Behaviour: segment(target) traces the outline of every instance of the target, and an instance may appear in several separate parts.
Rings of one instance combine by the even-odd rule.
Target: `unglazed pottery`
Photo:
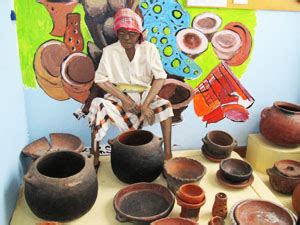
[[[230,181],[223,177],[220,170],[218,170],[216,174],[216,176],[218,180],[220,183],[221,184],[228,187],[232,188],[239,189],[247,187],[252,184],[254,180],[254,176],[252,174],[249,179],[243,182],[235,183],[230,182]]]
[[[156,220],[166,217],[170,213],[173,208],[175,200],[174,196],[167,188],[163,186],[158,184],[148,183],[135,183],[137,184],[132,184],[120,190],[115,196],[113,201],[113,205],[116,212],[116,219],[121,222],[130,222],[140,224],[148,224]]]
[[[196,223],[196,222],[189,219],[183,218],[162,218],[164,219],[160,219],[155,221],[150,224],[151,225],[196,225],[199,223]]]
[[[228,213],[227,206],[227,195],[225,193],[221,192],[220,192],[215,195],[215,200],[213,204],[212,211],[212,216],[217,216],[221,217],[225,219],[227,216],[227,211]]]
[[[223,177],[232,183],[240,183],[245,181],[249,179],[252,174],[252,169],[251,165],[244,161],[239,159],[229,158],[230,159],[225,159],[221,161],[219,165],[220,171]]]
[[[200,208],[205,204],[206,200],[205,196],[204,198],[200,203],[194,204],[188,203],[181,200],[180,198],[176,197],[177,203],[181,208],[180,217],[187,218],[192,219],[190,220],[198,221],[199,219]]]
[[[300,142],[300,106],[298,105],[287,102],[282,102],[278,101],[274,102],[273,106],[265,108],[261,113],[260,130],[262,135],[267,139],[275,144],[290,147],[297,146]]]
[[[45,220],[60,221],[68,221],[78,218],[90,210],[96,200],[98,189],[97,179],[93,164],[93,156],[70,151],[57,151],[55,152],[51,152],[38,158],[31,166],[28,172],[24,177],[25,183],[25,198],[29,207],[35,215]]]
[[[224,220],[225,219],[219,216],[213,216],[209,222],[208,225],[224,225],[225,224]]]
[[[199,183],[203,176],[205,175],[206,171],[206,167],[198,161],[193,159],[182,157],[176,157],[165,161],[164,166],[164,173],[166,177],[167,181],[168,188],[175,194],[181,185],[189,183]]]
[[[291,177],[299,177],[300,179],[300,163],[299,161],[291,160],[279,160],[274,163],[274,167],[281,173],[286,176]]]
[[[292,205],[294,209],[298,215],[298,218],[297,225],[300,224],[300,183],[298,184],[297,184],[293,192],[292,199]]]
[[[186,184],[182,185],[176,193],[177,197],[179,198],[186,203],[195,204],[202,202],[205,196],[205,192],[204,191],[199,185],[190,183],[188,184]]]
[[[163,139],[155,136],[151,132],[144,130],[136,130],[132,131],[125,132],[113,139],[108,141],[112,148],[111,153],[111,163],[112,169],[115,175],[122,181],[126,183],[151,182],[159,176],[163,169],[163,162],[164,162],[162,145]]]

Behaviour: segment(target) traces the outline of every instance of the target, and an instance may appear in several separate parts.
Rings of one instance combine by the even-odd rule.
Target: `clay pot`
[[[215,200],[212,209],[212,215],[215,216],[219,216],[225,219],[227,215],[228,210],[227,209],[227,195],[224,193],[220,192],[215,195]]]
[[[163,169],[163,162],[164,160],[163,155],[162,142],[163,142],[162,138],[157,137],[148,131],[142,130],[137,130],[133,131],[130,131],[123,133],[114,139],[108,141],[112,148],[111,151],[111,166],[114,173],[120,180],[126,183],[147,182],[151,182],[159,176]]]
[[[272,142],[279,145],[290,147],[297,146],[300,142],[300,106],[291,103],[285,102],[281,102],[277,101],[279,102],[274,102],[273,106],[265,108],[261,113],[260,130],[261,134],[267,139]]]
[[[296,224],[300,223],[300,183],[298,184],[297,184],[293,192],[292,199],[292,204],[294,209],[298,215],[298,223]]]
[[[232,183],[240,183],[245,181],[249,179],[252,174],[253,171],[251,165],[244,161],[239,159],[229,158],[230,159],[225,159],[221,161],[219,165],[221,174],[224,178]]]
[[[176,196],[177,204],[182,207],[181,208],[180,217],[186,218],[190,219],[194,221],[198,221],[199,219],[200,208],[205,204],[206,200],[205,196],[204,199],[199,203],[195,204],[191,204],[183,201],[177,197]]]
[[[229,157],[234,148],[237,146],[237,141],[229,134],[223,131],[215,130],[216,131],[212,131],[208,132],[204,138],[202,138],[203,144],[204,142],[204,147],[209,155],[215,157],[213,158],[222,159]]]
[[[195,184],[183,184],[176,193],[177,197],[179,198],[186,203],[195,204],[202,202],[205,196],[205,194],[202,188],[199,186]]]
[[[212,217],[208,224],[209,225],[224,225],[225,224],[224,220],[225,219],[219,216],[215,216],[213,217]]]
[[[162,218],[164,219],[160,219],[155,221],[150,224],[151,225],[196,225],[199,224],[194,221],[188,219],[182,218]]]
[[[178,188],[184,184],[191,183],[195,183],[195,184],[199,183],[202,178],[205,174],[206,170],[205,166],[200,163],[200,162],[196,160],[183,157],[177,157],[166,161],[164,164],[164,173],[166,177],[168,187],[175,195]]]
[[[292,160],[279,160],[274,163],[274,164],[273,168],[267,169],[267,172],[269,176],[269,179],[270,183],[274,190],[288,195],[292,194],[294,189],[299,182],[300,184],[300,162]]]
[[[62,221],[67,221],[75,219],[81,216],[90,210],[96,200],[98,189],[97,179],[93,163],[93,155],[84,155],[76,152],[68,151],[55,151],[42,156],[33,163],[28,172],[24,177],[25,183],[25,198],[29,207],[35,215],[45,220]]]
[[[121,222],[131,222],[135,224],[148,224],[154,221],[165,217],[169,215],[173,208],[175,200],[173,195],[167,188],[163,186],[158,184],[146,183],[137,183],[128,186],[120,190],[115,196],[113,201],[113,205],[116,212],[116,219]]]

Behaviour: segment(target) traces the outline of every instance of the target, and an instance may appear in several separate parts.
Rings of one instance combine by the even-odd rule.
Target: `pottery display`
[[[205,175],[206,171],[206,167],[198,161],[193,159],[182,157],[176,157],[165,161],[164,166],[164,173],[166,177],[167,181],[168,188],[175,194],[181,185],[189,183],[199,183],[203,176]]]
[[[202,202],[205,196],[204,190],[199,186],[195,184],[189,183],[181,186],[180,187],[178,191],[176,192],[176,196],[183,201],[192,204],[196,204]]]
[[[157,137],[149,131],[143,130],[137,130],[125,132],[113,139],[108,141],[112,148],[111,151],[111,166],[114,173],[120,180],[126,183],[151,182],[159,176],[163,169],[164,158],[163,155],[162,142],[163,142],[162,138]]]
[[[300,144],[300,106],[298,105],[287,102],[282,102],[278,101],[273,103],[273,107],[268,107],[262,110],[261,114],[260,129],[261,134],[267,139],[275,144],[290,147],[296,146]]]
[[[210,156],[215,158],[218,159],[223,159],[229,157],[234,148],[238,145],[235,139],[229,134],[223,131],[218,130],[214,130],[207,133],[205,137],[202,140],[204,144],[203,147]]]
[[[196,222],[189,219],[183,218],[162,218],[164,219],[160,219],[155,221],[150,224],[151,225],[196,225],[199,223],[196,223]]]
[[[227,216],[227,211],[228,213],[227,206],[227,195],[225,193],[221,192],[220,192],[215,195],[215,198],[212,209],[212,215],[213,217],[218,216],[223,218],[224,220]]]
[[[148,183],[135,183],[137,184],[132,184],[120,190],[115,196],[113,201],[113,205],[116,212],[116,219],[121,222],[131,222],[135,224],[148,224],[154,221],[168,216],[173,208],[175,200],[174,196],[167,188],[163,186],[158,184]]]
[[[299,162],[292,160],[280,160],[276,162],[275,163],[273,167],[266,170],[266,171],[269,176],[269,181],[273,189],[281,193],[289,195],[292,194],[294,189],[299,182],[300,184],[300,162]]]
[[[190,219],[194,221],[198,221],[199,219],[199,215],[201,207],[206,203],[206,197],[199,203],[193,204],[182,201],[180,198],[176,197],[177,203],[181,208],[180,217],[186,218]]]
[[[300,182],[299,185],[298,183],[294,189],[292,196],[292,205],[294,209],[298,215],[298,218],[297,225],[300,224]]]
[[[269,201],[256,199],[250,199],[239,202],[232,207],[230,211],[230,219],[232,225],[250,225],[257,224],[272,225],[276,224],[285,225],[297,225],[293,217],[289,210],[279,205]]]
[[[49,134],[50,138],[50,144],[48,141],[46,137],[43,137],[34,141],[27,145],[22,149],[22,153],[35,159],[47,153],[52,151],[63,150],[67,150],[77,152],[82,152],[84,149],[84,145],[80,138],[72,134],[66,133],[51,133]]]
[[[98,191],[98,186],[97,179],[93,164],[93,156],[71,151],[55,151],[42,156],[35,161],[34,161],[26,175],[24,176],[25,186],[25,199],[29,207],[35,215],[45,220],[62,221],[69,221],[78,218],[90,210],[96,200]]]
[[[238,183],[243,182],[249,179],[252,174],[253,171],[251,165],[244,161],[239,159],[229,158],[230,159],[225,159],[220,162],[219,166],[221,174],[223,177],[232,183]]]

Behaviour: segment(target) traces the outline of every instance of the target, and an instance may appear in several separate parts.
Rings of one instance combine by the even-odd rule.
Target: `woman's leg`
[[[161,122],[160,121],[163,136],[164,144],[164,156],[165,160],[172,158],[171,146],[171,142],[172,124],[172,119],[170,116],[169,118]]]

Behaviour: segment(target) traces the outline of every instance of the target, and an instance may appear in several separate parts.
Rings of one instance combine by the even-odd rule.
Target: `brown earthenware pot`
[[[262,135],[267,139],[275,144],[290,147],[297,146],[300,142],[300,106],[298,105],[286,102],[282,102],[278,101],[279,102],[274,102],[273,106],[265,108],[261,113],[260,130]]]
[[[298,215],[298,221],[297,221],[298,223],[296,224],[300,224],[300,183],[298,184],[297,184],[293,192],[292,199],[292,203],[293,207]]]
[[[108,141],[112,148],[111,153],[111,166],[114,173],[120,180],[126,183],[151,182],[159,176],[163,169],[163,161],[164,163],[162,144],[162,138],[157,137],[150,132],[145,130],[137,130],[125,132],[120,135],[114,139]]]
[[[35,215],[45,220],[60,221],[68,221],[78,218],[90,210],[96,200],[98,189],[97,179],[93,163],[93,156],[71,151],[55,151],[42,156],[35,161],[31,166],[28,172],[24,177],[25,183],[25,198],[29,207]]]

